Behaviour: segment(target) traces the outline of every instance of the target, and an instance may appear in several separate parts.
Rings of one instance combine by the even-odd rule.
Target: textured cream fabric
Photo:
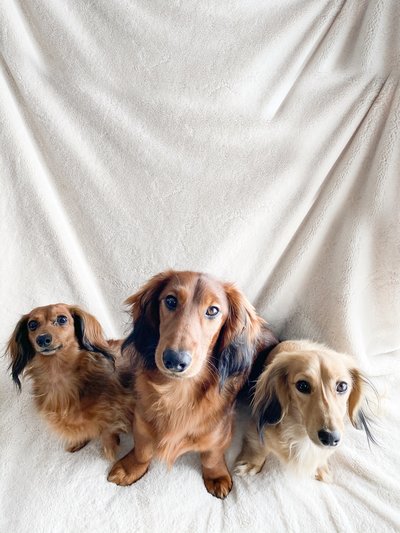
[[[156,461],[143,479],[130,488],[119,488],[106,482],[107,465],[94,442],[75,455],[66,454],[55,437],[47,432],[32,407],[28,383],[19,396],[8,375],[6,359],[0,360],[0,533],[169,531],[378,532],[400,531],[400,434],[399,429],[400,267],[400,91],[399,87],[400,7],[398,0],[211,0],[207,1],[125,0],[2,0],[0,7],[1,62],[0,70],[1,342],[3,346],[20,315],[35,306],[56,302],[79,303],[98,316],[110,336],[122,336],[128,324],[121,302],[153,274],[166,268],[203,270],[238,283],[282,338],[309,337],[355,354],[362,368],[374,378],[385,397],[376,431],[383,446],[369,450],[364,435],[349,428],[347,441],[333,459],[335,483],[331,485],[289,478],[273,460],[256,479],[235,479],[234,490],[223,503],[204,490],[196,455],[181,457],[171,472]],[[239,422],[234,444],[227,457],[230,465],[239,449],[243,423]],[[123,452],[132,445],[126,437]]]

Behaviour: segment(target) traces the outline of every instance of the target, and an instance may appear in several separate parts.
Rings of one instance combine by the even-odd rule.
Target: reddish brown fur
[[[234,285],[220,282],[206,275],[192,272],[179,272],[169,271],[155,276],[137,293],[128,299],[135,325],[132,345],[129,337],[126,342],[132,355],[134,369],[136,405],[133,427],[135,447],[129,454],[115,464],[110,473],[108,479],[120,485],[130,485],[144,475],[153,457],[164,459],[171,466],[180,455],[189,451],[200,451],[204,481],[208,491],[219,498],[224,498],[231,490],[232,480],[224,460],[224,453],[231,441],[235,398],[247,377],[254,358],[259,351],[277,341],[242,293]],[[164,367],[162,355],[166,348],[190,352],[192,361],[188,369],[177,376]],[[139,336],[142,326],[147,336],[154,334],[154,345],[152,350],[146,351]],[[177,310],[172,312],[165,307],[166,295],[175,295],[180,303]],[[206,308],[213,305],[220,307],[220,315],[212,320],[205,317]],[[241,343],[238,350],[226,351],[235,343]],[[226,357],[226,366],[220,360],[224,353]],[[221,381],[221,373],[226,379]]]
[[[22,317],[18,323],[8,343],[7,351],[11,358],[14,380],[19,384],[18,374],[22,372],[31,379],[35,405],[48,424],[66,441],[66,450],[75,451],[81,448],[91,439],[100,437],[106,457],[110,460],[114,459],[119,440],[118,433],[127,431],[130,427],[133,414],[133,399],[131,386],[123,384],[129,365],[122,359],[120,349],[121,341],[107,341],[97,320],[93,316],[77,307],[63,304],[57,304],[37,308]],[[62,348],[49,355],[40,352],[40,348],[36,342],[38,335],[46,333],[52,334],[52,346],[62,345]],[[83,324],[85,341],[96,351],[88,351],[76,337],[76,320]],[[32,318],[40,323],[35,331],[29,331],[27,325]],[[55,318],[61,315],[67,317],[68,322],[64,325],[57,324]],[[98,349],[115,357],[115,369],[111,360],[107,359]],[[32,354],[18,367],[21,359],[26,356],[26,352]]]

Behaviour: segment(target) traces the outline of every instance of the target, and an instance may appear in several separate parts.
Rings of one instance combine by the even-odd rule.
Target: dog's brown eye
[[[310,394],[311,392],[311,387],[310,383],[304,380],[299,380],[295,385],[297,390],[302,393],[305,394]]]
[[[166,307],[170,310],[175,310],[177,306],[177,299],[175,296],[171,295],[167,295],[165,299],[165,303]]]
[[[342,394],[342,393],[346,392],[348,388],[348,384],[347,383],[342,381],[343,382],[338,382],[336,386],[336,390],[337,392]]]
[[[33,320],[29,321],[27,325],[28,325],[28,329],[32,331],[36,330],[38,326],[38,322],[36,320]]]
[[[206,312],[206,316],[210,317],[214,317],[218,315],[220,311],[218,307],[214,306],[209,306]]]
[[[60,315],[58,316],[57,317],[57,323],[60,325],[64,325],[66,324],[68,320],[66,316],[64,315]]]

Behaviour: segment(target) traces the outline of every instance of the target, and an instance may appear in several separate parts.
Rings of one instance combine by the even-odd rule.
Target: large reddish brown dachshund
[[[124,343],[124,348],[132,355],[136,397],[133,428],[135,448],[114,465],[107,479],[119,485],[131,485],[145,474],[153,457],[163,458],[171,466],[179,456],[190,451],[200,451],[204,483],[208,491],[216,497],[225,498],[232,488],[232,479],[225,463],[224,454],[231,441],[234,405],[237,394],[245,382],[257,353],[276,344],[277,340],[242,293],[232,284],[222,283],[202,273],[169,271],[155,276],[137,293],[128,299],[134,323],[133,331]]]

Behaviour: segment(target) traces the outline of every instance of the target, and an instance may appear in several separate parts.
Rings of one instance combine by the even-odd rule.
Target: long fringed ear
[[[78,307],[69,307],[74,323],[75,335],[78,341],[80,348],[85,350],[102,354],[103,356],[114,364],[115,359],[110,350],[109,345],[105,337],[100,324],[94,316]]]
[[[350,371],[352,378],[352,389],[349,396],[348,403],[348,411],[350,420],[353,426],[357,429],[363,429],[366,434],[368,442],[372,442],[377,445],[377,442],[371,431],[371,420],[363,408],[363,404],[366,402],[365,395],[365,389],[368,384],[376,394],[376,390],[366,377],[356,368],[352,368]]]
[[[24,315],[17,324],[7,344],[6,353],[11,357],[11,363],[9,367],[11,370],[12,379],[21,391],[21,383],[19,377],[27,365],[33,358],[36,353],[29,340],[27,327],[28,315]]]
[[[262,330],[264,322],[256,313],[253,307],[241,291],[232,284],[227,283],[223,285],[228,300],[229,310],[229,314],[225,323],[221,330],[214,352],[214,356],[217,361],[217,366],[220,378],[220,389],[228,378],[234,375],[243,375],[246,379],[250,371]]]
[[[262,442],[265,427],[269,425],[275,425],[281,422],[288,411],[289,403],[288,385],[287,381],[288,371],[288,366],[290,362],[285,354],[278,354],[263,372],[257,382],[253,402],[253,414],[256,420],[259,436]]]
[[[133,321],[133,330],[123,342],[122,347],[123,351],[133,344],[138,352],[143,358],[146,368],[155,368],[155,353],[159,340],[159,295],[168,282],[174,274],[174,271],[170,270],[158,274],[154,276],[142,287],[125,301],[126,305],[130,306],[130,311]]]

